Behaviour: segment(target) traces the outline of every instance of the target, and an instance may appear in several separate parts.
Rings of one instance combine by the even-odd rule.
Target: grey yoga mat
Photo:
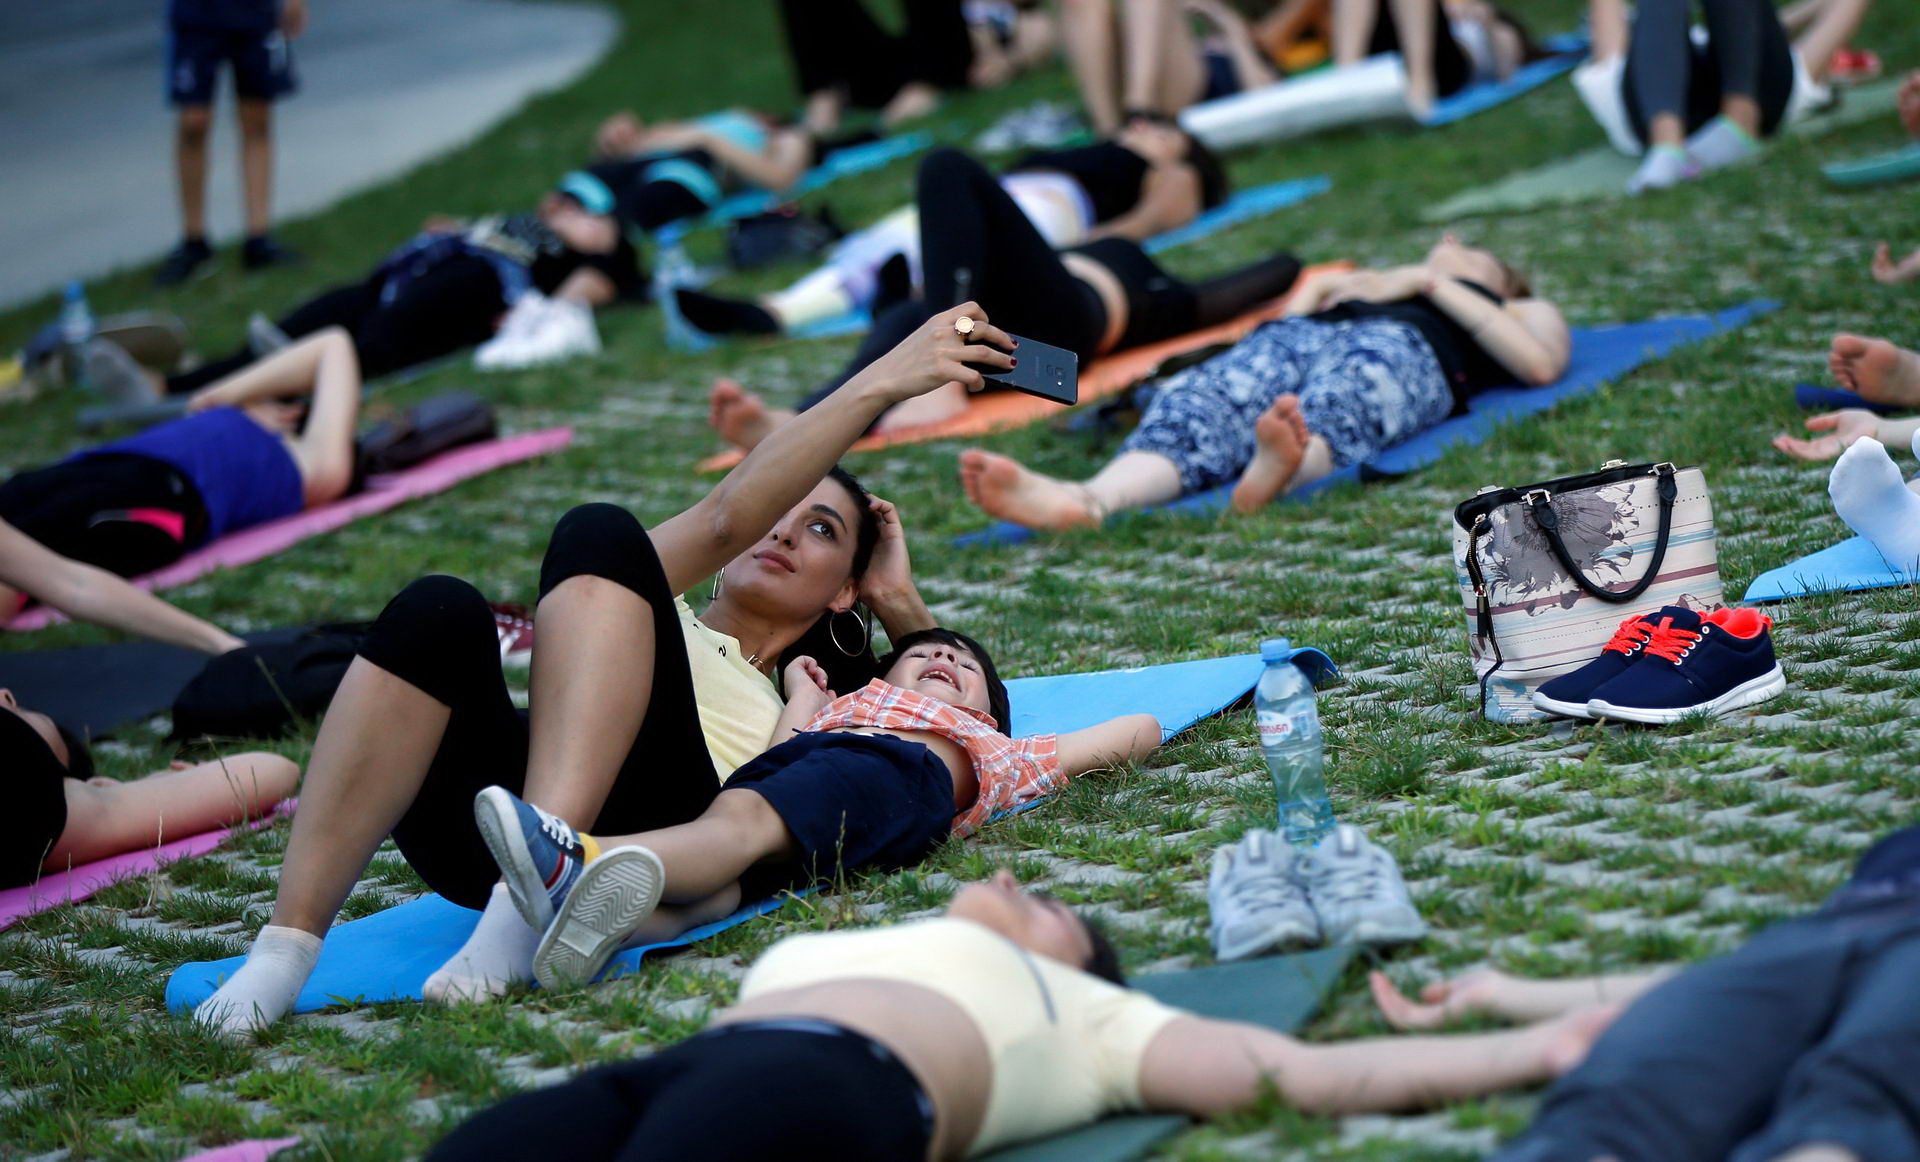
[[[1146,974],[1130,979],[1129,984],[1165,1003],[1206,1017],[1243,1021],[1290,1033],[1310,1018],[1351,960],[1355,949],[1343,946],[1288,956],[1264,958],[1179,972]],[[984,1162],[1133,1162],[1189,1123],[1179,1115],[1131,1115],[1112,1118],[1046,1139],[1002,1149],[984,1157]]]
[[[1625,196],[1625,185],[1640,163],[1603,144],[1569,157],[1516,173],[1486,186],[1467,190],[1422,212],[1423,220],[1438,223],[1469,216],[1511,212],[1525,212],[1549,206],[1579,204]],[[1893,115],[1899,81],[1893,80],[1845,90],[1837,107],[1794,126],[1786,136],[1811,139],[1837,128],[1881,116]]]

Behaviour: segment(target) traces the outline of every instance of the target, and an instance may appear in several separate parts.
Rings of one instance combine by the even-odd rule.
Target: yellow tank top
[[[772,680],[749,663],[736,638],[712,630],[699,620],[683,597],[674,600],[682,628],[703,735],[719,779],[724,782],[736,768],[765,751],[784,704]]]

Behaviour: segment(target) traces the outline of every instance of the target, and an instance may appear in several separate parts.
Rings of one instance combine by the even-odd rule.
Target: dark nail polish
[[[1019,341],[1017,338],[1012,340],[1012,346],[1016,348],[1019,346]]]
[[[1010,366],[1017,366],[1018,362],[1017,358],[1010,360]]]

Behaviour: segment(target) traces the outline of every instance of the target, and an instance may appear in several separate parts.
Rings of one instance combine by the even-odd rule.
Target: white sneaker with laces
[[[1383,945],[1415,941],[1425,936],[1428,927],[1413,904],[1400,871],[1392,856],[1369,840],[1355,825],[1342,824],[1302,859],[1312,907],[1329,943]]]
[[[1301,874],[1300,855],[1279,833],[1255,829],[1237,843],[1214,852],[1207,890],[1211,915],[1210,936],[1217,959],[1224,962],[1243,959],[1283,947],[1318,944],[1321,927],[1309,902],[1307,885]]]
[[[575,356],[598,354],[601,348],[591,309],[585,305],[528,292],[514,303],[496,336],[475,352],[475,366],[484,370],[515,370],[567,359]]]

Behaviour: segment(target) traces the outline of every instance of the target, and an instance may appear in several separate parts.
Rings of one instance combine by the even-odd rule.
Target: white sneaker
[[[1211,915],[1210,936],[1217,959],[1224,962],[1243,959],[1283,947],[1316,944],[1320,938],[1320,925],[1309,902],[1307,885],[1301,874],[1300,853],[1276,832],[1255,829],[1238,843],[1215,851],[1207,888]]]
[[[1370,842],[1355,825],[1341,824],[1302,860],[1312,906],[1329,943],[1383,945],[1413,941],[1424,937],[1428,927],[1412,903],[1400,871],[1391,854]]]
[[[565,898],[535,951],[533,969],[536,980],[547,989],[585,984],[598,976],[616,951],[657,908],[664,886],[665,869],[656,855],[645,847],[635,845],[613,848],[588,864]]]
[[[261,312],[256,311],[250,315],[247,328],[249,350],[256,359],[261,359],[290,345],[293,340],[280,327]]]
[[[602,350],[590,307],[566,300],[550,299],[530,291],[514,302],[495,337],[475,351],[475,366],[484,370],[515,370],[597,353]]]

